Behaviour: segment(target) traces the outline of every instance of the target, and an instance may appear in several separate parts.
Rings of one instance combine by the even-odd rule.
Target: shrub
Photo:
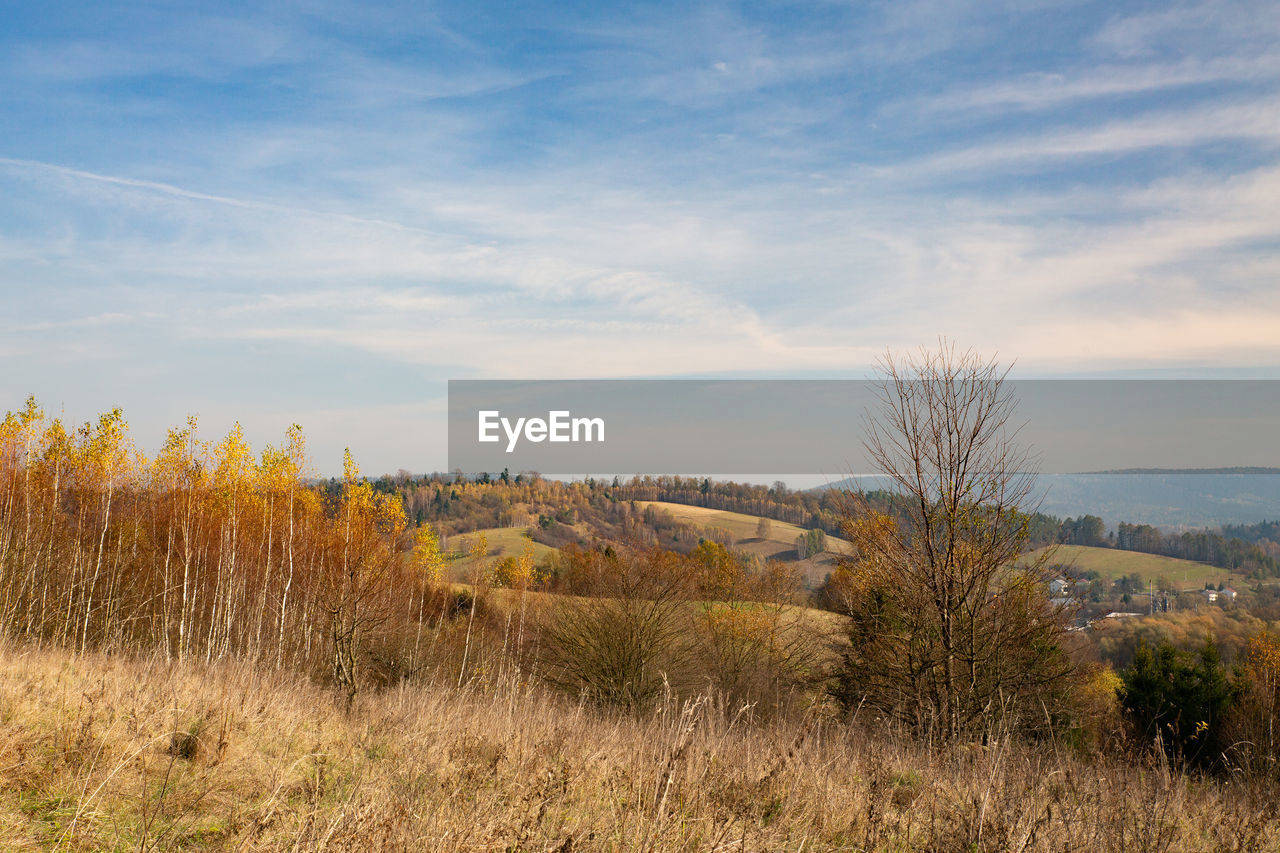
[[[1141,641],[1136,649],[1133,663],[1122,672],[1121,698],[1135,738],[1141,744],[1156,742],[1170,757],[1207,768],[1218,764],[1223,754],[1223,723],[1235,697],[1213,640],[1208,638],[1198,654],[1182,651],[1165,642],[1154,648]]]
[[[559,689],[600,702],[633,710],[646,707],[663,692],[664,685],[684,685],[689,656],[689,579],[681,556],[657,549],[642,550],[627,548],[605,551],[571,550],[560,569],[580,585],[582,594],[553,609],[543,624],[546,678]]]

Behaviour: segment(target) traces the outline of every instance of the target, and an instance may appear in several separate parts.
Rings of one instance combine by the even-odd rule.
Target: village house
[[[1218,602],[1227,603],[1234,603],[1237,593],[1234,589],[1225,586],[1222,590],[1208,589],[1201,590],[1201,592],[1209,603],[1214,603]]]

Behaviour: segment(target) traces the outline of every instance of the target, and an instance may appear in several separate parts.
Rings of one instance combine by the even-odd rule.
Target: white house
[[[1224,603],[1234,603],[1237,593],[1234,589],[1225,586],[1222,590],[1208,589],[1201,590],[1207,601],[1211,603],[1220,601]]]

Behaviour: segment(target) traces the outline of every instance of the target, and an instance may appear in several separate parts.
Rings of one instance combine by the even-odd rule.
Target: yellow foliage
[[[1246,658],[1249,666],[1258,674],[1265,674],[1274,679],[1280,676],[1280,637],[1270,632],[1264,632],[1251,637],[1246,644]]]
[[[427,580],[437,583],[441,577],[444,561],[435,532],[429,525],[423,525],[418,527],[414,534],[414,545],[410,555],[411,565],[417,570],[422,573]]]

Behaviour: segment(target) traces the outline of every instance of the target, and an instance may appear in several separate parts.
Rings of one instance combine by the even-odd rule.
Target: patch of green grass
[[[1158,555],[1116,549],[1071,545],[1060,545],[1055,552],[1052,562],[1081,571],[1096,571],[1105,579],[1112,580],[1135,573],[1145,580],[1155,581],[1162,576],[1179,588],[1200,588],[1207,582],[1243,583],[1243,577],[1228,570],[1203,563]],[[1031,554],[1039,557],[1042,549]]]
[[[53,838],[71,819],[75,813],[76,803],[74,797],[62,795],[51,796],[37,790],[27,789],[18,794],[18,808],[36,823],[39,828],[36,833],[46,838]]]

